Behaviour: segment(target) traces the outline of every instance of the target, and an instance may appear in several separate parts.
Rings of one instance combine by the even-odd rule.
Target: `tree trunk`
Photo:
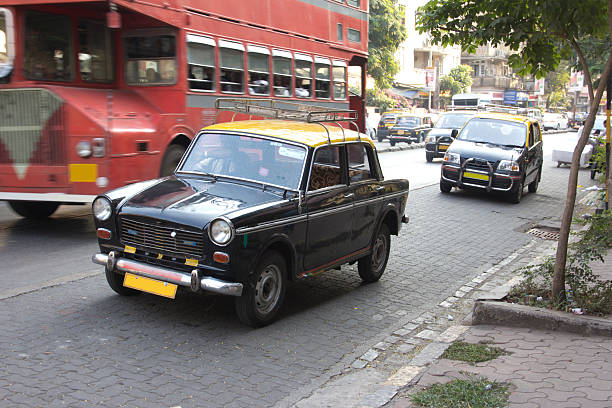
[[[554,298],[560,301],[565,299],[565,270],[567,255],[568,242],[575,204],[577,183],[580,164],[580,158],[586,144],[593,126],[598,107],[604,90],[606,87],[607,80],[601,80],[596,93],[594,99],[590,101],[590,111],[584,126],[582,134],[573,153],[565,205],[561,222],[561,229],[556,254],[552,285],[552,294]],[[601,77],[608,78],[612,72],[612,52],[608,58],[606,65]],[[612,0],[608,0],[608,20],[612,21]]]

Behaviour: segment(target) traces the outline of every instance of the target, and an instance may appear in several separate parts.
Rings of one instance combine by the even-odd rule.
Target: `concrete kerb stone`
[[[476,300],[472,314],[472,325],[497,325],[515,327],[535,328],[543,330],[557,330],[586,335],[592,335],[612,337],[612,320],[591,316],[576,315],[565,312],[532,307],[504,302],[484,300]]]
[[[423,143],[414,143],[412,144],[407,145],[409,144],[404,145],[404,144],[397,145],[392,147],[392,146],[377,147],[377,152],[380,153],[391,152],[416,149],[424,147],[426,145]]]

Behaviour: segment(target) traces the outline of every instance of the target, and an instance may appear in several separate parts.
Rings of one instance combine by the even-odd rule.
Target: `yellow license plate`
[[[463,175],[463,177],[469,178],[482,180],[487,181],[489,180],[489,176],[484,174],[468,172],[464,172]]]
[[[447,150],[448,148],[448,146],[446,145],[439,145],[438,148],[438,150],[443,151]]]
[[[174,299],[177,291],[177,285],[170,283],[164,282],[149,278],[135,275],[129,273],[125,273],[123,285],[130,288],[165,297]]]
[[[399,135],[403,135],[404,133],[404,131],[402,130],[398,130],[397,133]]]

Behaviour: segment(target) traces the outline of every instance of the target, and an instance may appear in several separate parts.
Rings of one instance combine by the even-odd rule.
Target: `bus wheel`
[[[9,205],[15,213],[25,218],[36,219],[41,219],[46,218],[53,214],[57,209],[61,203],[55,202],[45,202],[23,201],[9,201]]]
[[[186,149],[181,145],[174,144],[169,146],[163,158],[161,167],[160,172],[160,177],[168,176],[173,174],[178,164]]]

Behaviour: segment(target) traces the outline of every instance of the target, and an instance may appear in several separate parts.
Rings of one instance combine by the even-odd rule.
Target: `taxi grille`
[[[186,230],[162,226],[157,225],[128,218],[122,217],[120,220],[121,242],[128,245],[147,251],[153,251],[174,256],[182,254],[189,258],[203,258],[203,234],[199,232],[186,231]]]
[[[467,161],[465,168],[468,169],[479,170],[489,172],[489,164],[490,163],[485,160],[481,159],[474,159],[468,162]],[[495,162],[490,162],[491,166],[493,166]]]

